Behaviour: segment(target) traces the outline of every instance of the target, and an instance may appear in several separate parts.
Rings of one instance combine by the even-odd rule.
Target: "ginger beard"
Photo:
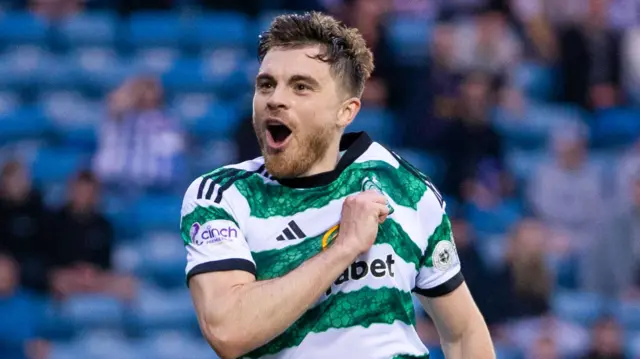
[[[275,131],[271,125],[265,125],[264,121],[257,121],[254,117],[253,125],[261,151],[263,155],[266,168],[269,174],[277,178],[289,178],[302,176],[309,172],[313,165],[322,159],[325,155],[330,145],[335,128],[330,124],[313,128],[306,127],[304,130],[297,127],[288,127],[290,139],[286,139],[290,142],[283,149],[273,149],[268,146],[267,136],[272,136]]]

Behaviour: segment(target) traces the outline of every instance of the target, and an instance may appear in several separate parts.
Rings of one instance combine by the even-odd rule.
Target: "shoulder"
[[[266,179],[270,179],[264,165],[264,160],[261,156],[254,159],[242,162],[221,167],[200,176],[192,181],[185,193],[184,202],[199,200],[219,204],[223,202],[225,192],[239,183],[247,181],[255,177],[260,177]]]
[[[420,170],[406,158],[394,151],[378,143],[374,142],[369,150],[365,154],[369,159],[384,162],[396,169],[393,175],[399,177],[407,190],[411,187],[420,187],[413,189],[423,193],[419,197],[422,202],[426,202],[430,205],[440,209],[444,207],[444,201],[439,191],[432,182],[431,178]]]

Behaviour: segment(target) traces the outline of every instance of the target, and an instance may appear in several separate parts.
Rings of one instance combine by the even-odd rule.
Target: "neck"
[[[331,171],[335,169],[337,165],[340,158],[339,153],[340,136],[337,141],[333,141],[328,147],[323,156],[319,158],[316,162],[302,177],[312,176],[318,174]]]

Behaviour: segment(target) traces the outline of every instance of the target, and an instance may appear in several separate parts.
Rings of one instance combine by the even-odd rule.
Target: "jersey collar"
[[[338,162],[334,170],[304,177],[287,178],[275,179],[281,184],[288,187],[299,188],[309,188],[327,185],[331,183],[338,178],[345,169],[349,166],[359,157],[364,154],[372,143],[371,138],[364,132],[355,132],[353,133],[347,133],[342,136],[340,144],[340,151],[346,151]]]

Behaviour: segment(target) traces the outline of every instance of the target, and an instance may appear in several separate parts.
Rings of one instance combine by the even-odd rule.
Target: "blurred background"
[[[489,325],[501,359],[640,358],[640,0],[241,0],[0,0],[0,359],[187,359],[216,358],[200,335],[184,279],[185,251],[177,233],[182,194],[190,180],[219,166],[259,156],[250,123],[252,84],[258,65],[256,59],[257,34],[281,11],[324,10],[359,28],[376,55],[376,69],[363,98],[365,106],[351,129],[365,130],[427,173],[446,196],[466,279]],[[418,331],[435,359],[443,359],[435,329],[418,306]]]

